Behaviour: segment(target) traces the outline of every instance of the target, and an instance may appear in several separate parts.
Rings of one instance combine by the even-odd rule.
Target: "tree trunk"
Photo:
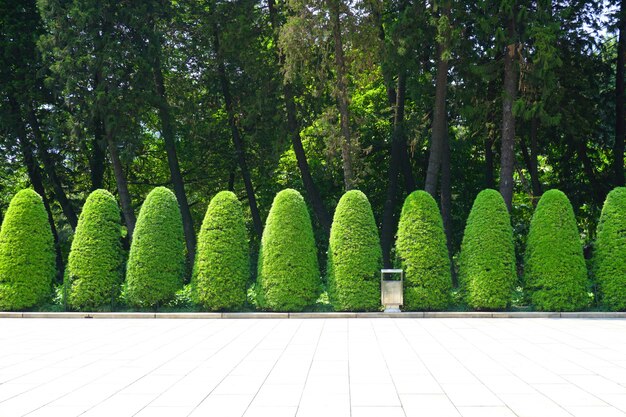
[[[614,153],[614,178],[615,186],[623,186],[625,181],[624,174],[624,155],[626,128],[625,97],[624,81],[626,54],[626,8],[624,0],[621,1],[619,20],[619,28],[618,51],[616,70],[616,84],[615,101],[616,115]]]
[[[104,187],[105,159],[106,155],[104,149],[104,132],[102,120],[96,115],[93,122],[93,137],[91,143],[92,145],[90,161],[90,167],[91,189],[93,191]]]
[[[404,70],[399,73],[397,89],[394,95],[396,99],[394,115],[394,130],[392,136],[392,142],[389,167],[388,170],[388,180],[386,197],[383,212],[381,232],[381,244],[383,256],[383,262],[385,267],[391,267],[391,261],[390,254],[393,243],[394,232],[397,226],[395,217],[396,199],[398,192],[398,180],[401,163],[402,153],[402,143],[405,142],[404,131],[404,117],[406,85],[406,71]]]
[[[512,109],[513,103],[516,99],[517,81],[517,71],[515,67],[515,58],[517,45],[514,40],[516,35],[515,30],[515,23],[513,17],[510,17],[507,24],[508,39],[511,43],[507,46],[507,50],[504,56],[504,89],[502,113],[501,163],[500,174],[500,191],[510,212],[512,207],[513,184],[515,137],[515,121]]]
[[[230,91],[229,81],[227,77],[225,66],[220,50],[219,31],[216,25],[214,35],[214,43],[215,53],[218,58],[218,73],[227,113],[233,141],[239,166],[241,171],[248,199],[255,232],[258,237],[261,238],[263,228],[252,182],[249,170],[246,161],[244,145],[237,126]]]
[[[494,142],[493,138],[487,138],[485,141],[485,188],[495,189],[494,166],[494,155],[493,148]]]
[[[445,56],[446,49],[448,46],[447,31],[446,29],[444,39],[438,43],[436,83],[435,88],[435,99],[432,126],[432,133],[430,150],[424,190],[436,198],[438,179],[440,172],[444,143],[447,137],[447,123],[446,100],[447,87],[448,61]],[[448,7],[442,9],[442,16],[449,16],[450,11]]]
[[[44,139],[41,131],[36,113],[32,105],[28,104],[27,108],[28,112],[28,119],[38,151],[38,155],[43,164],[47,177],[53,188],[55,196],[60,205],[65,216],[73,231],[76,229],[78,219],[76,213],[69,200],[62,186],[61,181],[56,172],[54,162],[48,152],[48,146],[44,143]]]
[[[453,234],[451,208],[452,203],[451,202],[452,195],[451,188],[451,156],[449,135],[447,133],[447,125],[446,128],[446,134],[444,135],[442,147],[441,176],[441,187],[440,198],[441,212],[450,262],[451,275],[454,287],[458,284],[453,262],[453,242],[452,240]]]
[[[160,46],[157,46],[158,49],[154,56],[153,69],[156,92],[158,96],[158,110],[161,123],[161,133],[163,137],[165,145],[172,184],[180,207],[184,231],[189,265],[194,265],[195,249],[195,233],[193,225],[193,221],[184,187],[184,181],[181,173],[176,149],[174,128],[171,117],[170,109],[161,68],[160,57]]]
[[[131,242],[136,220],[135,214],[132,205],[131,197],[128,188],[127,182],[117,148],[117,146],[113,138],[113,134],[107,126],[105,126],[108,149],[115,178],[122,211],[125,221],[128,233],[127,233],[129,242]]]
[[[335,93],[338,105],[340,116],[341,133],[343,137],[341,149],[342,149],[342,157],[345,188],[346,191],[351,190],[355,184],[352,156],[352,147],[351,134],[349,124],[349,103],[346,76],[345,62],[341,29],[340,8],[340,0],[326,0],[329,8],[334,46],[334,59],[336,75],[336,89]]]
[[[535,116],[531,121],[530,144],[530,148],[529,150],[527,144],[522,135],[520,149],[531,178],[531,186],[533,197],[533,203],[535,206],[542,193],[542,187],[539,179],[537,155],[537,142],[538,120]]]
[[[331,224],[331,218],[329,213],[324,205],[321,195],[311,175],[306,155],[301,140],[296,108],[292,84],[288,81],[284,81],[283,86],[284,99],[287,116],[287,126],[307,197],[312,207],[316,217],[325,234],[329,235]],[[278,45],[278,39],[277,32],[278,30],[277,13],[274,0],[268,0],[268,5],[271,23],[274,34],[274,39],[275,45]],[[283,67],[285,57],[278,49],[276,54],[279,67]]]
[[[36,160],[32,145],[28,138],[21,110],[17,101],[14,97],[9,96],[9,104],[14,118],[17,137],[21,152],[26,166],[29,179],[34,190],[41,196],[47,215],[54,241],[55,251],[56,256],[57,280],[62,279],[64,267],[57,229],[54,220],[49,200],[47,197],[43,181],[40,167]]]

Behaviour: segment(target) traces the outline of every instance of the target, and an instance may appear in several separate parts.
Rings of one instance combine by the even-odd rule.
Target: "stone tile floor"
[[[126,416],[363,417],[462,416],[493,417],[626,416],[626,320],[594,319],[277,319],[213,320],[0,319],[0,417],[23,416]]]

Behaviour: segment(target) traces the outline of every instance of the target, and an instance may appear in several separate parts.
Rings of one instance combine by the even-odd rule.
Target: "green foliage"
[[[337,205],[330,234],[330,239],[328,255],[328,290],[330,301],[336,310],[351,311],[376,310],[380,305],[380,284],[378,275],[382,259],[382,255],[376,222],[368,199],[362,191],[352,190],[344,194]]]
[[[598,286],[600,301],[612,311],[626,310],[626,187],[618,187],[611,191],[606,198],[600,218],[598,226],[592,261],[593,274]]]
[[[52,284],[56,271],[54,241],[47,215],[41,196],[31,189],[24,189],[16,194],[10,204],[3,221],[0,233],[0,310],[21,310],[41,304],[47,297],[51,296]]]
[[[419,190],[410,194],[405,200],[400,217],[396,245],[396,253],[398,265],[405,271],[404,296],[404,307],[408,310],[440,310],[446,308],[450,302],[451,279],[450,264],[441,215],[437,204],[429,193]]]
[[[276,195],[268,216],[262,238],[258,264],[258,280],[260,284],[260,290],[257,294],[259,305],[263,308],[278,311],[300,311],[314,304],[318,297],[321,288],[320,275],[315,244],[310,217],[304,200],[298,191],[291,189],[285,189]]]
[[[194,299],[207,310],[235,310],[241,308],[246,300],[246,285],[250,274],[249,263],[249,252],[246,227],[241,204],[234,193],[229,191],[222,191],[213,198],[209,205],[199,234],[196,259],[192,281],[193,285]]]
[[[571,311],[583,309],[588,304],[587,289],[587,272],[578,230],[572,207],[567,197],[563,192],[554,189],[545,192],[539,201],[531,221],[525,256],[525,279],[527,288],[531,295],[532,303],[536,310],[553,311]]]
[[[510,305],[512,294],[516,280],[515,257],[515,252],[513,240],[513,232],[508,211],[504,201],[500,193],[491,189],[485,189],[477,195],[467,221],[461,250],[459,275],[465,298],[469,306],[476,309],[503,309]]]
[[[177,200],[173,192],[164,187],[157,187],[149,193],[140,211],[133,236],[127,267],[127,299],[130,304],[139,307],[156,307],[165,303],[171,299],[182,285],[183,279],[185,259],[185,247],[182,220]]]
[[[119,295],[120,287],[123,277],[123,254],[121,246],[121,220],[119,208],[113,195],[105,190],[100,189],[92,192],[86,201],[77,226],[69,257],[65,279],[69,306],[78,310],[99,309],[113,303]]]

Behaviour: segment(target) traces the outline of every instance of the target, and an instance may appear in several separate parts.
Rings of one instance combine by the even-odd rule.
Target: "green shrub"
[[[550,190],[543,194],[539,201],[531,221],[525,256],[525,279],[527,288],[530,293],[532,303],[537,310],[552,311],[570,311],[583,309],[588,303],[587,288],[587,272],[578,230],[572,207],[566,195],[558,190]]]
[[[356,190],[352,190],[345,193],[340,200],[336,208],[330,233],[328,257],[328,291],[331,303],[335,310],[350,311],[376,310],[380,305],[380,280],[378,276],[381,264],[382,255],[378,231],[370,203],[364,193]]]
[[[504,309],[510,304],[512,294],[516,281],[516,271],[515,252],[513,240],[513,232],[507,207],[500,193],[491,189],[485,189],[477,195],[467,220],[461,249],[459,275],[462,291],[469,306],[476,309]]]
[[[446,308],[450,301],[451,279],[450,265],[442,219],[437,204],[430,194],[419,189],[410,194],[405,200],[400,217],[396,245],[396,261],[405,272],[404,293],[404,308],[408,310],[440,310]]]
[[[54,246],[54,240],[45,208],[41,196],[31,189],[26,189],[17,193],[13,198],[5,215],[0,233],[0,310],[20,310],[39,305],[51,296],[52,282],[56,273],[56,258]]]
[[[149,193],[140,211],[134,232],[127,267],[127,295],[129,304],[140,307],[158,307],[171,299],[182,285],[185,265],[185,247],[182,220],[175,194],[165,187],[157,187]]]
[[[121,244],[121,220],[119,208],[113,195],[107,191],[100,189],[92,192],[87,199],[79,219],[69,256],[65,279],[65,283],[67,290],[67,301],[69,306],[76,309],[100,309],[105,306],[112,305],[119,295],[120,287],[123,277],[123,254]]]
[[[192,281],[194,298],[198,304],[209,310],[231,310],[241,308],[246,300],[247,288],[247,283],[249,276],[249,253],[245,223],[241,204],[234,193],[226,190],[217,194],[210,202],[199,234],[197,252]]]
[[[626,187],[618,187],[611,191],[606,198],[598,225],[592,261],[593,274],[598,286],[600,301],[608,308],[615,311],[626,310]]]
[[[278,311],[299,311],[314,304],[320,292],[321,287],[320,276],[315,244],[310,217],[304,200],[300,193],[292,189],[285,189],[276,195],[268,216],[262,238],[258,264],[258,278],[260,285],[260,290],[257,295],[259,304],[262,308]]]

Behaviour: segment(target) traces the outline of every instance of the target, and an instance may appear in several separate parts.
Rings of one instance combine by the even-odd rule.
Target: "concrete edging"
[[[85,318],[104,319],[273,319],[277,318],[286,319],[290,318],[297,319],[342,318],[579,318],[626,319],[626,312],[475,312],[406,312],[394,313],[372,312],[228,312],[158,313],[136,312],[0,312],[0,318],[56,318],[79,319]]]

